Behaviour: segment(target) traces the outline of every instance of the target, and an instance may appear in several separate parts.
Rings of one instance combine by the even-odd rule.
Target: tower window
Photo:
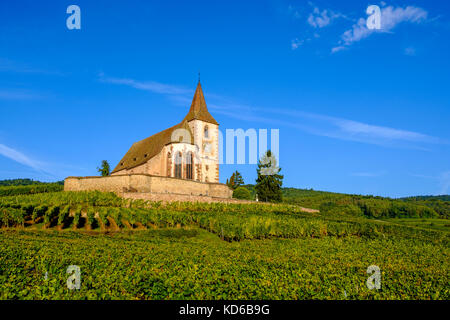
[[[209,130],[208,126],[205,126],[204,131],[204,136],[205,138],[209,138]]]

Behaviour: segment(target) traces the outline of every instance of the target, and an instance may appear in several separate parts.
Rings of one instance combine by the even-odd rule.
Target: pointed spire
[[[188,121],[188,122],[195,119],[219,125],[209,112],[207,108],[200,81],[200,78],[194,95],[190,109],[184,120]]]

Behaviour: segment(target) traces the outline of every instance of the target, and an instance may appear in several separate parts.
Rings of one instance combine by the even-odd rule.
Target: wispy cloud
[[[439,177],[440,182],[441,186],[441,190],[440,193],[443,194],[448,194],[450,191],[450,171],[445,171],[447,172],[443,172]]]
[[[384,146],[413,148],[418,149],[426,149],[423,145],[438,144],[448,144],[448,142],[432,136],[412,131],[365,123],[347,119],[280,108],[261,108],[235,103],[220,95],[208,94],[212,102],[208,102],[208,107],[216,113],[244,121],[268,123],[274,126],[283,126],[295,128],[310,134],[343,140],[354,141]],[[131,79],[115,78],[108,78],[102,77],[101,81],[109,83],[125,85],[141,90],[145,90],[168,96],[175,104],[185,106],[189,104],[192,98],[192,91],[182,87],[164,84],[153,81],[142,82]]]
[[[0,99],[7,100],[33,100],[40,99],[44,96],[29,91],[21,90],[13,90],[7,89],[9,90],[0,89]]]
[[[274,126],[283,126],[295,128],[310,134],[342,140],[352,141],[390,147],[397,147],[427,150],[426,146],[434,144],[449,144],[446,140],[417,132],[364,123],[352,120],[305,112],[294,110],[275,108],[260,108],[229,104],[220,106],[215,112],[237,119],[252,122],[268,123]],[[276,116],[281,116],[278,120]]]
[[[0,143],[0,156],[3,156],[27,167],[29,169],[24,169],[19,172],[20,175],[33,176],[42,181],[51,180],[53,181],[62,179],[70,175],[73,175],[73,172],[80,172],[88,174],[89,170],[81,167],[59,163],[47,163],[35,159],[18,150]],[[11,171],[5,171],[6,174],[13,174],[17,177],[17,172]]]
[[[411,176],[424,179],[435,180],[438,185],[439,191],[435,194],[442,194],[440,195],[449,194],[450,190],[450,171],[444,171],[437,175],[432,175],[414,174],[410,174]]]
[[[182,95],[191,93],[191,90],[185,88],[180,86],[169,85],[153,81],[140,81],[132,79],[126,78],[122,78],[106,77],[101,73],[99,76],[99,80],[102,82],[127,86],[142,90],[148,91],[161,94],[174,95]]]
[[[331,24],[333,20],[338,19],[336,18],[345,17],[341,13],[337,13],[330,10],[325,9],[321,11],[318,7],[314,7],[313,12],[309,14],[307,21],[309,25],[310,25],[315,28],[322,28],[327,26]]]
[[[0,144],[0,155],[2,155],[14,161],[24,165],[32,168],[38,171],[45,171],[43,167],[42,168],[42,163],[32,159],[24,154],[18,151],[3,144]]]
[[[370,178],[379,177],[384,175],[388,172],[384,171],[380,171],[378,172],[356,172],[351,174],[352,176],[361,177],[368,177]]]
[[[375,33],[392,33],[392,30],[398,25],[402,23],[409,23],[418,24],[426,21],[429,12],[419,7],[411,6],[403,7],[405,8],[399,7],[388,6],[381,9],[381,30],[373,29],[368,29],[366,25],[366,18],[360,18],[352,27],[352,28],[344,32],[338,45],[332,48],[331,52],[334,53],[349,47],[354,43],[366,38]]]
[[[406,49],[405,47],[404,53],[405,55],[410,56],[415,56],[416,54],[416,49],[412,47],[407,47]]]
[[[35,74],[50,75],[56,75],[60,76],[65,74],[64,73],[57,71],[38,68],[33,67],[26,64],[21,63],[8,59],[4,58],[0,58],[0,72],[4,72],[25,73]]]
[[[330,9],[324,9],[322,10],[311,2],[308,2],[309,6],[312,7],[312,11],[309,12],[305,21],[306,25],[313,28],[313,31],[311,32],[306,29],[305,35],[300,39],[298,37],[292,40],[291,41],[291,49],[296,50],[304,44],[320,37],[318,30],[326,27],[332,24],[333,21],[339,18],[343,18],[348,19],[345,15],[339,12],[336,12]],[[298,11],[289,6],[289,13],[294,14],[297,19],[301,17],[298,13]]]
[[[282,110],[274,108],[269,110],[272,112],[289,116],[290,119],[298,118],[299,119],[307,119],[307,125],[299,126],[299,121],[295,121],[294,125],[313,134],[344,140],[348,140],[388,146],[394,146],[401,142],[405,142],[429,144],[434,144],[449,143],[441,139],[428,135],[412,131],[405,130],[369,124],[352,120],[335,117],[292,110]]]
[[[303,45],[305,41],[304,40],[300,40],[297,38],[296,38],[291,41],[291,48],[294,50],[298,48],[302,45]]]
[[[335,118],[330,118],[330,121],[336,125],[344,134],[348,134],[351,136],[357,136],[361,138],[387,140],[399,140],[415,142],[434,143],[441,143],[440,139],[427,135],[411,131],[403,130],[380,126],[372,125],[355,121],[343,119]]]

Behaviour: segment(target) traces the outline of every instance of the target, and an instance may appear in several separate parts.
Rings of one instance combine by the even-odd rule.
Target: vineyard
[[[50,192],[0,197],[0,271],[1,299],[23,298],[42,299],[262,299],[449,299],[449,234],[444,223],[437,229],[424,225],[377,220],[327,212],[311,213],[302,212],[298,206],[286,204],[279,205],[207,203],[165,203],[123,199],[112,193],[90,192]],[[65,268],[74,264],[81,267],[84,277],[82,290],[70,291],[65,285]],[[371,292],[365,285],[367,267],[373,264],[381,266],[384,287],[380,290]],[[46,280],[42,275],[46,273],[53,275]]]
[[[190,226],[196,226],[218,235],[225,241],[239,241],[245,239],[325,237],[330,236],[340,237],[355,236],[372,238],[389,234],[395,236],[402,227],[391,225],[381,221],[370,221],[366,219],[328,215],[317,213],[305,213],[298,207],[291,205],[229,204],[219,203],[186,203],[178,202],[166,203],[123,199],[112,193],[90,192],[59,192],[5,197],[0,197],[0,227],[25,227],[41,223],[43,228],[73,229],[82,228],[89,230],[112,231],[154,228],[166,228]],[[417,237],[433,241],[448,242],[448,235],[426,230],[403,227],[408,230],[404,233],[411,237]]]

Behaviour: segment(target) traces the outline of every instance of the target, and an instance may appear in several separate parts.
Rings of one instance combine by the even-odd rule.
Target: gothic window
[[[205,138],[209,138],[209,131],[208,126],[205,126],[204,129],[204,136]]]
[[[170,177],[172,176],[171,165],[171,154],[169,151],[167,154],[167,176]]]
[[[188,152],[187,154],[186,161],[186,179],[193,179],[193,156],[192,152]]]
[[[177,152],[175,158],[175,178],[182,178],[182,154],[181,152]]]

